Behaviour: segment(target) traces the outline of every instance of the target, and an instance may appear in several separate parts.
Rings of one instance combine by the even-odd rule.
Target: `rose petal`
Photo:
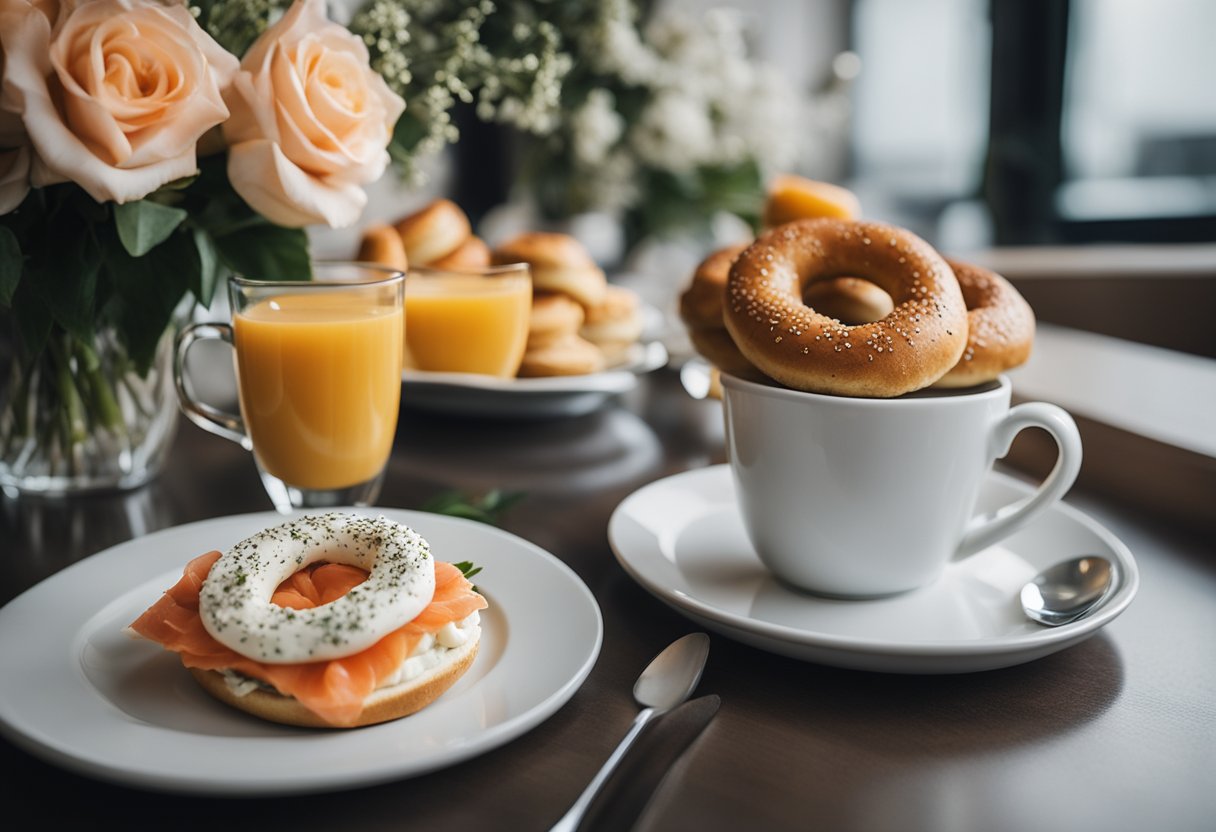
[[[245,142],[230,146],[227,169],[230,180],[240,196],[256,211],[279,225],[296,227],[323,222],[334,228],[345,227],[357,222],[367,202],[367,195],[359,185],[341,184],[330,185],[324,180],[310,176],[290,161],[277,143],[264,139]]]
[[[166,183],[196,172],[195,146],[201,135],[228,115],[220,93],[240,64],[202,31],[183,5],[167,6],[145,0],[63,0],[53,32],[46,14],[29,5],[12,26],[7,21],[0,38],[6,57],[5,83],[0,106],[21,113],[36,155],[31,166],[31,181],[37,186],[65,180],[77,182],[97,200],[122,202],[139,199]]]
[[[224,97],[232,113],[223,130],[231,149],[240,148],[241,159],[234,164],[230,156],[229,174],[235,188],[257,209],[281,224],[299,225],[323,219],[334,227],[354,223],[366,200],[360,187],[381,177],[390,160],[386,149],[395,123],[405,105],[370,67],[367,49],[360,39],[326,18],[322,0],[297,0],[282,18],[264,32],[243,57],[240,73]],[[276,146],[273,152],[265,147],[266,142]],[[330,204],[341,193],[342,201]]]

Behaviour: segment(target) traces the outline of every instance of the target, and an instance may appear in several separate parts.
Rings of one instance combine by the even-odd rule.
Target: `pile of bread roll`
[[[364,229],[358,257],[359,261],[379,264],[404,271],[411,265],[445,269],[475,269],[489,266],[491,261],[489,245],[472,233],[470,221],[462,209],[449,199],[437,199],[421,209],[399,220],[394,224],[373,224]]]
[[[643,319],[640,298],[630,289],[612,284],[581,243],[569,235],[551,232],[524,232],[492,249],[473,233],[467,215],[451,200],[439,199],[393,224],[376,224],[364,229],[358,259],[406,271],[410,265],[456,270],[520,263],[528,263],[534,288],[527,345],[518,374],[522,377],[568,376],[599,372],[625,362],[631,349],[643,335]]]

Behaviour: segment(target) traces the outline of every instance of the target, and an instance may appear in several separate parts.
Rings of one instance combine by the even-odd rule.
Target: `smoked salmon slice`
[[[294,664],[267,664],[244,657],[215,640],[205,629],[198,611],[201,585],[221,553],[213,551],[192,559],[185,567],[182,578],[130,626],[134,632],[178,654],[184,666],[206,670],[231,669],[268,684],[284,695],[290,696],[334,726],[353,726],[362,711],[364,699],[399,668],[423,637],[488,606],[485,598],[475,591],[460,569],[450,563],[435,561],[435,591],[431,601],[416,618],[363,651],[340,659]],[[306,609],[334,601],[367,578],[367,571],[346,564],[318,563],[296,573],[281,584],[272,596],[272,602],[289,608]]]

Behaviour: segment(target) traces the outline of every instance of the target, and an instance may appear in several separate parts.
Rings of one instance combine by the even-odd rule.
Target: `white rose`
[[[369,66],[368,52],[362,41],[343,27],[326,19],[323,0],[297,0],[281,19],[260,36],[241,61],[241,69],[225,97],[232,114],[222,129],[229,145],[228,176],[234,187],[250,206],[277,224],[294,227],[320,223],[335,227],[349,226],[358,220],[368,200],[362,186],[379,179],[390,161],[387,151],[394,125],[406,105]]]
[[[184,5],[165,5],[147,0],[107,0],[32,4],[22,0],[3,0],[7,15],[0,39],[5,55],[3,107],[20,114],[33,149],[31,179],[34,186],[73,180],[99,201],[125,202],[139,199],[167,183],[197,172],[195,145],[202,133],[228,117],[220,92],[237,67],[237,62],[200,28]]]

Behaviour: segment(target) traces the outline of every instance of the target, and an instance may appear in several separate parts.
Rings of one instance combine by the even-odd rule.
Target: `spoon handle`
[[[604,764],[567,812],[551,829],[550,832],[575,832],[594,798],[599,792],[646,724],[656,713],[655,709],[647,707],[638,713],[630,729]]]

